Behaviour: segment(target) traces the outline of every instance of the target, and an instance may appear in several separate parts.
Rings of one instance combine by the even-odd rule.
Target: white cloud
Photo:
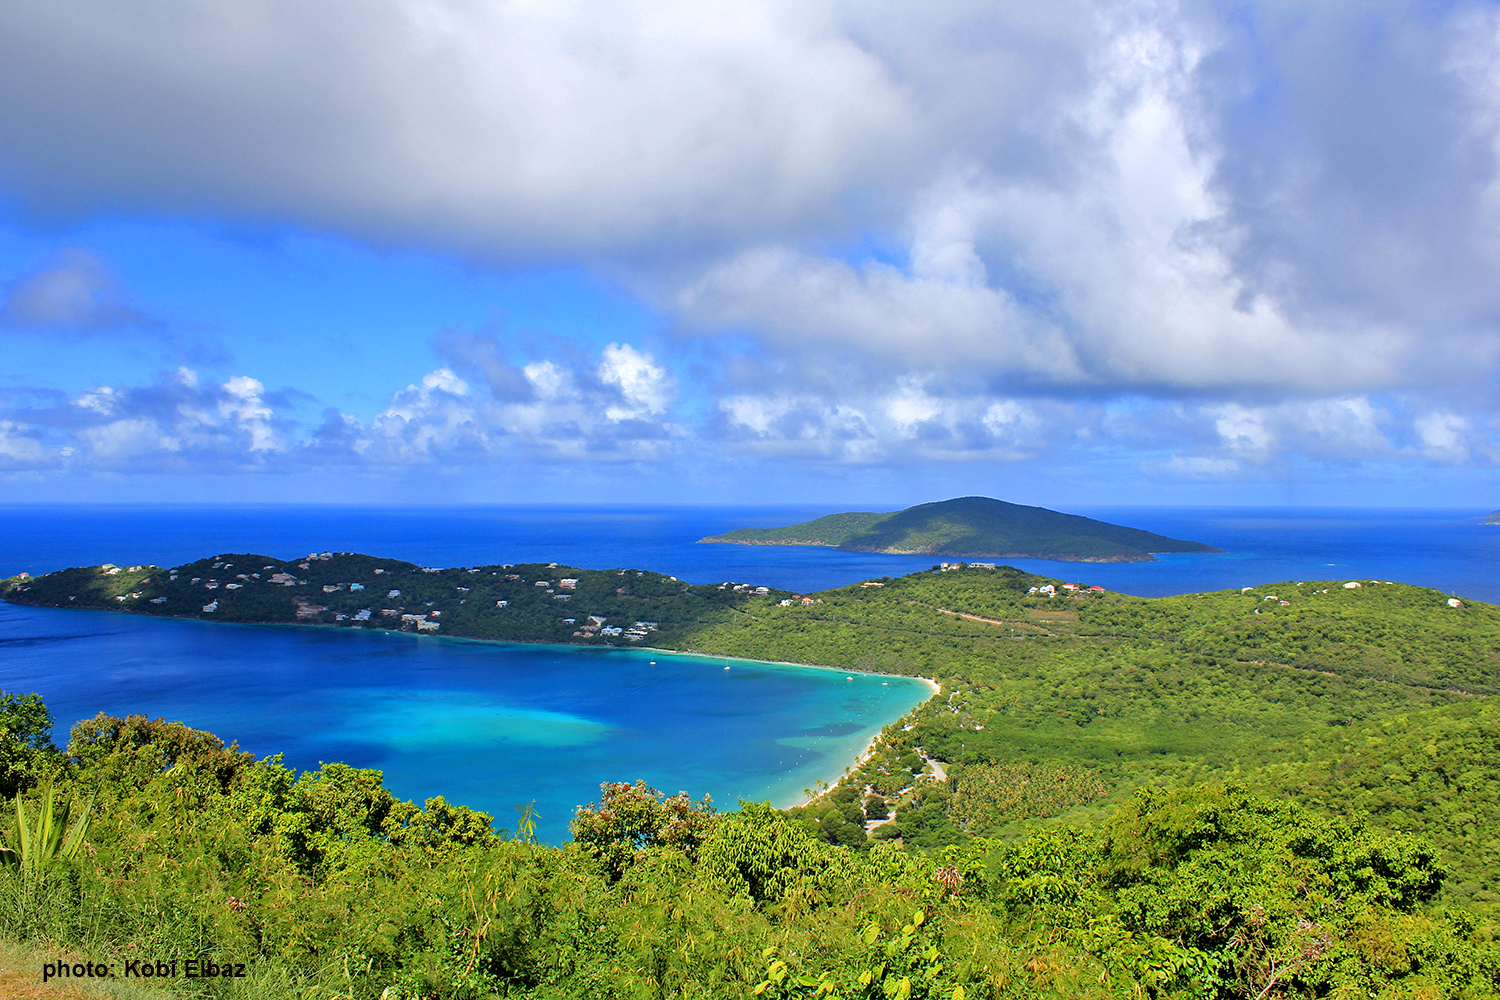
[[[598,361],[576,369],[549,359],[531,362],[518,369],[526,391],[518,392],[509,384],[511,369],[505,365],[507,393],[473,387],[450,368],[439,368],[395,395],[389,406],[366,427],[348,415],[329,413],[310,441],[316,452],[373,462],[488,461],[504,458],[541,461],[655,461],[671,457],[676,427],[665,418],[675,392],[675,379],[648,354],[626,343],[605,346]],[[489,345],[472,341],[453,349],[456,359],[468,359],[477,370],[492,374],[498,366]]]
[[[81,393],[62,407],[36,410],[12,409],[11,418],[25,417],[28,427],[53,441],[51,456],[66,455],[76,464],[133,471],[160,471],[170,468],[242,468],[259,466],[288,447],[287,421],[278,418],[264,398],[264,388],[257,379],[237,375],[222,384],[201,384],[197,371],[183,367],[149,386],[120,388],[102,385]]]
[[[1036,457],[1054,447],[1073,444],[1079,429],[1075,414],[1068,408],[1011,399],[993,400],[980,395],[935,392],[919,379],[902,379],[892,386],[858,395],[822,396],[806,393],[768,391],[725,395],[719,402],[719,435],[724,444],[739,453],[767,458],[783,457],[850,465],[911,462],[1014,461]]]
[[[846,33],[834,8],[823,4],[764,3],[717,9],[687,2],[502,4],[381,0],[356,5],[250,2],[197,10],[191,19],[166,8],[21,0],[0,10],[0,86],[32,97],[0,109],[1,168],[37,211],[68,214],[114,198],[189,214],[208,204],[249,218],[295,218],[380,241],[425,242],[499,258],[629,247],[673,229],[681,238],[716,241],[822,214],[847,183],[870,170],[878,150],[909,146],[916,112],[883,63]]]
[[[1473,458],[1475,450],[1486,450],[1482,437],[1476,433],[1469,420],[1451,412],[1429,412],[1419,416],[1412,422],[1424,458],[1439,464],[1466,464]]]
[[[1105,423],[1108,435],[1116,442],[1149,449],[1172,448],[1173,456],[1164,462],[1147,458],[1147,468],[1191,478],[1235,478],[1257,470],[1274,472],[1297,460],[1333,467],[1365,462],[1396,462],[1488,466],[1500,461],[1500,413],[1461,415],[1448,410],[1434,409],[1420,398],[1377,400],[1366,397],[1336,397],[1265,405],[1219,404],[1173,407],[1174,424],[1164,428],[1150,425],[1153,414]]]
[[[1209,41],[1179,23],[1118,16],[1091,65],[1092,87],[1040,125],[1063,134],[1070,163],[1056,176],[1009,175],[982,161],[951,171],[912,195],[902,244],[905,267],[870,259],[852,263],[782,246],[758,246],[714,266],[677,296],[676,307],[702,330],[733,327],[762,331],[782,352],[841,350],[926,370],[983,372],[1000,381],[1027,385],[1155,392],[1318,391],[1382,388],[1402,384],[1414,343],[1410,333],[1381,324],[1336,323],[1325,317],[1296,320],[1273,298],[1245,284],[1233,256],[1244,240],[1214,179],[1225,150],[1220,139],[1202,132],[1203,109],[1194,88]]]
[[[1228,7],[1191,0],[1056,0],[1027,4],[759,0],[727,8],[678,0],[484,4],[452,0],[375,0],[355,5],[248,0],[181,11],[108,0],[17,0],[0,6],[0,89],[29,98],[0,104],[0,189],[27,219],[55,226],[95,217],[191,218],[331,233],[374,245],[423,248],[495,266],[584,262],[658,302],[699,335],[746,334],[808,392],[831,357],[856,372],[856,395],[900,375],[981,377],[1005,393],[1133,395],[1240,402],[1426,391],[1481,399],[1500,357],[1500,16],[1478,3],[1255,2]],[[65,263],[23,279],[9,294],[13,321],[98,328],[114,301],[86,265]],[[655,419],[672,388],[634,384],[628,358],[563,392],[616,391],[609,419]],[[530,375],[493,363],[484,376],[492,396],[534,405]],[[490,441],[491,415],[478,413],[474,442]]]
[[[8,420],[0,420],[0,469],[42,469],[60,466],[68,456],[46,447],[39,437],[37,429]]]
[[[620,399],[617,404],[606,407],[604,416],[615,421],[661,415],[665,411],[675,392],[675,381],[667,370],[652,363],[651,358],[630,346],[612,343],[605,347],[597,370],[599,381],[618,390]]]
[[[249,453],[277,451],[283,450],[285,446],[272,427],[273,412],[263,399],[264,387],[258,380],[245,376],[234,376],[223,385],[224,396],[219,403],[219,414],[249,435]]]
[[[1232,480],[1240,477],[1242,470],[1240,463],[1233,458],[1218,458],[1203,456],[1191,456],[1173,455],[1167,462],[1158,464],[1154,468],[1178,478],[1193,480]]]

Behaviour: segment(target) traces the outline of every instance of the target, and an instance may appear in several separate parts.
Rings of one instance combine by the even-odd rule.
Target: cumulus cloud
[[[983,394],[955,392],[915,378],[905,378],[876,391],[814,394],[809,392],[767,390],[727,394],[719,400],[714,428],[717,438],[736,453],[765,458],[790,458],[851,465],[919,462],[1014,461],[1033,458],[1078,441],[1081,427],[1076,409],[1044,402],[991,398]]]
[[[0,7],[0,88],[28,99],[0,103],[0,191],[31,225],[57,227],[104,215],[185,218],[327,233],[372,245],[424,249],[495,267],[582,263],[663,308],[683,341],[723,363],[682,393],[679,359],[617,343],[597,354],[522,358],[485,333],[444,336],[442,363],[365,422],[331,409],[318,426],[290,438],[265,390],[227,382],[171,417],[113,398],[119,417],[66,433],[88,454],[178,454],[201,434],[235,435],[255,461],[301,452],[350,461],[661,459],[695,436],[738,453],[837,462],[1023,460],[1070,447],[1142,447],[1172,476],[1223,477],[1310,461],[1492,462],[1491,390],[1500,344],[1500,12],[1473,0],[1206,3],[1201,0],[1057,0],[1028,4],[760,0],[728,9],[684,2],[485,4],[456,0],[375,0],[357,5],[259,0],[181,10],[109,0],[15,0]],[[75,253],[12,282],[0,319],[15,327],[85,331],[129,323],[130,302],[97,261]],[[683,396],[708,397],[706,422],[690,413]]]
[[[48,447],[44,441],[42,432],[36,427],[7,420],[0,419],[0,469],[10,470],[15,469],[33,470],[54,468],[62,465],[66,455],[57,450]]]
[[[131,387],[98,386],[70,398],[57,393],[35,393],[28,399],[13,391],[0,394],[0,422],[5,424],[5,445],[0,447],[10,467],[41,468],[76,466],[148,473],[178,469],[238,469],[270,466],[290,448],[291,421],[274,413],[258,380],[238,375],[223,383],[202,382],[195,371],[181,367],[151,385]]]
[[[1294,462],[1336,466],[1370,462],[1423,462],[1438,465],[1492,466],[1500,462],[1500,414],[1477,412],[1464,416],[1419,397],[1377,399],[1363,396],[1328,398],[1259,405],[1232,404],[1174,405],[1168,413],[1159,409],[1115,416],[1102,422],[1106,439],[1137,449],[1172,452],[1167,459],[1147,459],[1144,466],[1155,472],[1192,479],[1232,479],[1283,472]]]
[[[596,361],[572,366],[546,358],[515,368],[497,360],[493,341],[479,338],[448,350],[483,375],[501,374],[502,391],[473,386],[451,368],[438,368],[394,395],[388,406],[367,425],[336,411],[328,411],[308,446],[323,456],[379,463],[515,459],[538,461],[653,461],[671,457],[678,427],[667,418],[675,393],[675,378],[647,354],[628,344],[608,344]]]
[[[628,344],[608,344],[595,359],[570,366],[550,359],[532,362],[519,369],[527,387],[522,397],[499,395],[443,366],[391,395],[388,404],[367,423],[330,406],[314,424],[305,425],[294,413],[307,398],[295,391],[268,392],[259,379],[237,374],[222,382],[206,381],[185,366],[145,386],[97,386],[71,397],[54,391],[0,390],[0,469],[88,468],[147,473],[188,469],[207,471],[285,470],[334,463],[376,467],[421,464],[508,461],[640,462],[672,458],[683,430],[672,412],[676,379],[647,353]]]

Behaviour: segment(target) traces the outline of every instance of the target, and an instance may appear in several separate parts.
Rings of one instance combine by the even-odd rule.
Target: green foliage
[[[936,933],[925,909],[910,913],[905,923],[890,927],[875,919],[864,926],[853,941],[862,947],[846,958],[840,967],[820,971],[815,978],[811,971],[800,971],[796,954],[783,958],[775,946],[765,948],[760,955],[766,962],[763,979],[755,987],[752,995],[778,999],[799,997],[878,998],[885,1000],[920,1000],[939,997],[961,1000],[968,995],[964,987],[947,976],[940,935]]]
[[[764,529],[750,528],[733,530],[699,540],[705,543],[770,544],[827,546],[840,546],[850,538],[869,530],[893,515],[889,513],[859,512],[845,512],[826,516],[788,527]]]
[[[850,858],[765,803],[743,803],[740,812],[724,817],[698,850],[703,878],[732,897],[743,896],[759,904],[782,902],[794,889],[821,899],[829,896],[846,876]]]
[[[643,852],[656,848],[665,848],[682,852],[689,860],[696,861],[703,841],[711,834],[719,820],[708,797],[696,804],[685,791],[669,799],[640,780],[635,783],[602,783],[600,803],[579,807],[570,828],[575,843],[601,862],[612,880],[618,880]]]
[[[409,998],[786,997],[913,998],[1341,995],[1480,997],[1500,990],[1500,962],[1492,928],[1468,911],[1432,905],[1443,874],[1427,844],[1224,786],[1142,791],[1115,812],[1100,834],[1065,824],[1015,839],[969,838],[935,858],[885,842],[855,850],[829,843],[794,816],[754,802],[722,815],[681,795],[667,799],[641,783],[604,785],[600,804],[580,810],[575,842],[560,848],[498,838],[484,815],[433,798],[422,808],[393,799],[375,772],[334,764],[297,776],[274,759],[252,761],[214,737],[177,724],[98,716],[75,732],[76,763],[61,779],[76,800],[84,788],[99,789],[92,822],[68,824],[52,862],[30,878],[0,879],[0,935],[115,961],[142,954],[208,955],[254,968],[255,984],[199,985],[202,996]],[[946,788],[925,778],[909,814],[941,805]],[[859,803],[842,794],[816,807],[841,818]],[[876,755],[896,764],[907,751],[895,734]]]
[[[221,791],[232,787],[253,761],[253,755],[239,750],[235,744],[227,747],[214,735],[163,719],[151,720],[139,714],[120,718],[101,713],[93,718],[75,723],[71,730],[67,753],[76,765],[108,782],[140,787],[162,772],[184,765],[183,774],[191,773],[195,779]]]
[[[1303,582],[1153,601],[1108,594],[1032,592],[1050,581],[1007,568],[924,573],[826,592],[810,607],[634,571],[585,571],[546,566],[423,571],[408,564],[343,555],[276,565],[309,582],[281,588],[259,580],[221,594],[221,611],[290,615],[295,593],[319,593],[318,622],[376,601],[346,587],[357,576],[402,591],[402,607],[441,611],[443,634],[588,642],[629,641],[562,633],[557,610],[657,622],[653,645],[939,678],[943,691],[885,734],[868,759],[813,806],[785,812],[750,803],[727,815],[638,785],[614,784],[574,822],[574,844],[548,848],[494,835],[489,817],[434,798],[420,808],[390,796],[378,773],[332,764],[302,776],[179,723],[101,716],[75,726],[59,788],[99,797],[83,848],[28,879],[0,879],[0,935],[108,950],[122,942],[184,954],[210,949],[251,956],[286,995],[396,996],[717,997],[775,994],[984,996],[1476,997],[1500,994],[1500,718],[1488,695],[1500,692],[1500,609],[1402,585]],[[170,609],[205,596],[188,571],[78,571],[11,586],[10,599]],[[45,706],[10,696],[0,706],[0,756],[24,784],[61,766],[47,755]],[[928,916],[883,972],[859,983],[920,908]],[[200,566],[226,580],[263,557],[222,556]],[[879,800],[894,818],[863,838],[861,804]],[[566,603],[545,592],[565,574],[579,581]]]
[[[33,811],[27,809],[21,796],[17,795],[14,800],[16,821],[14,847],[0,847],[0,862],[25,878],[33,878],[45,868],[59,861],[68,862],[76,858],[84,842],[95,801],[92,796],[75,815],[70,801],[56,801],[54,783],[49,778],[41,788],[40,801]]]
[[[52,741],[53,718],[37,693],[18,695],[0,692],[0,796],[10,798],[37,784],[46,773],[60,766],[61,759]]]
[[[978,764],[956,770],[956,786],[950,810],[955,822],[966,832],[979,833],[1002,829],[1014,822],[1057,815],[1071,808],[1107,796],[1108,786],[1098,771],[1068,763],[1045,763],[1013,762],[1002,764]]]

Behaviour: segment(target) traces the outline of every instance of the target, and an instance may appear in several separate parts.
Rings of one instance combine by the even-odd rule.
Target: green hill
[[[1077,589],[1005,566],[885,577],[796,599],[731,584],[694,585],[640,570],[577,570],[546,564],[436,569],[344,552],[296,560],[232,553],[170,569],[102,566],[0,582],[10,602],[343,627],[419,627],[382,612],[406,609],[449,635],[555,640],[628,643],[936,678],[942,691],[890,728],[831,790],[807,806],[783,811],[752,802],[726,812],[619,778],[576,814],[569,845],[531,843],[531,812],[521,803],[515,835],[493,833],[494,819],[437,797],[420,804],[396,800],[376,772],[333,763],[300,775],[175,722],[99,715],[76,724],[65,754],[50,745],[51,721],[38,697],[0,693],[0,776],[40,815],[50,774],[74,805],[94,801],[83,852],[33,868],[0,868],[0,941],[74,951],[123,970],[143,956],[203,956],[248,972],[232,989],[190,984],[194,996],[581,1000],[606,997],[951,998],[1481,998],[1500,990],[1500,608],[1406,585],[1347,580],[1304,581],[1155,599]],[[648,634],[583,635],[590,616],[659,626]],[[0,814],[0,843],[17,844],[15,826]]]
[[[1202,553],[1223,551],[1207,544],[1180,540],[1079,516],[982,497],[966,497],[914,506],[894,513],[853,512],[830,515],[797,525],[770,529],[740,529],[705,538],[700,542],[760,545],[815,545],[836,547],[844,551],[994,558],[1025,558],[1101,562],[1152,561],[1153,553],[1174,552]]]

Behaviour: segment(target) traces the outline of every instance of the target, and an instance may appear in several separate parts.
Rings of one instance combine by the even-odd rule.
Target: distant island
[[[1481,523],[1493,525],[1500,525],[1500,510],[1497,510],[1481,518]]]
[[[766,529],[742,528],[699,540],[703,543],[827,546],[853,552],[1001,558],[1032,558],[1064,561],[1117,562],[1154,561],[1153,553],[1212,553],[1224,551],[1206,544],[1169,538],[1154,533],[1036,507],[1019,505],[984,497],[966,497],[919,505],[892,513],[845,512],[786,527]]]

